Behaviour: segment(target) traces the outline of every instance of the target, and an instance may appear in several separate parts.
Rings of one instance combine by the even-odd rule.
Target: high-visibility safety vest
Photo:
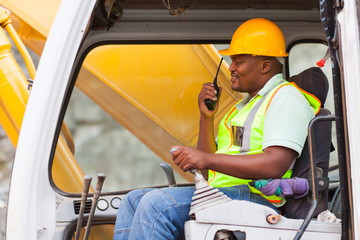
[[[246,104],[252,104],[252,108],[251,106],[241,108],[239,112],[235,105],[224,117],[219,124],[218,139],[218,147],[217,154],[246,155],[260,153],[262,153],[263,133],[263,125],[267,109],[276,93],[282,87],[290,85],[296,87],[305,97],[308,101],[310,106],[314,109],[315,115],[319,112],[322,103],[313,95],[301,89],[294,83],[290,83],[284,80],[282,80],[279,84],[263,96],[258,95],[254,100]],[[209,170],[208,175],[208,184],[215,187],[229,187],[237,185],[246,185],[253,180],[242,179],[234,177],[221,173]],[[249,186],[251,191],[264,197],[276,206],[282,206],[286,201],[281,197],[274,195],[270,196],[266,196],[253,187]],[[292,169],[289,169],[282,178],[290,178],[292,173]],[[235,135],[240,135],[242,139],[236,139]]]

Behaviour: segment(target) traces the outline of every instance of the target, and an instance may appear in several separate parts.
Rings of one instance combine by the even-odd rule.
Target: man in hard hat
[[[198,144],[197,149],[178,146],[173,153],[173,161],[184,171],[197,168],[207,175],[209,185],[218,188],[232,199],[246,200],[265,205],[275,209],[285,203],[283,198],[276,196],[266,196],[247,184],[253,179],[262,179],[291,177],[291,167],[295,159],[300,155],[307,136],[307,130],[308,124],[320,107],[319,101],[314,97],[298,89],[284,80],[282,76],[282,58],[288,55],[285,50],[285,42],[281,30],[271,21],[264,19],[252,19],[242,24],[233,35],[229,49],[218,51],[223,55],[230,55],[232,61],[229,70],[231,74],[231,88],[235,91],[249,93],[227,113],[219,124],[217,143],[215,140],[213,123],[218,104],[214,110],[209,110],[205,103],[206,99],[217,100],[215,87],[210,83],[204,84],[198,99],[201,116]],[[189,214],[191,199],[194,193],[194,187],[186,188],[144,189],[130,192],[121,203],[115,228],[114,239],[184,239],[184,224],[189,218]]]

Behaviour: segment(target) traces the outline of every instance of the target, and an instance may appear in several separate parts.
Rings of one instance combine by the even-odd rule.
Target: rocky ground
[[[7,137],[5,132],[1,127],[0,132],[0,239],[5,239],[4,231],[5,225],[6,209],[7,203],[10,174],[12,166],[12,161],[14,157],[14,153],[15,151],[13,145]]]

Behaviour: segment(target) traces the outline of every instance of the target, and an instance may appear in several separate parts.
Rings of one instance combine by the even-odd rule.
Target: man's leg
[[[189,218],[188,214],[190,209],[191,199],[194,193],[195,187],[180,187],[178,188],[148,189],[142,190],[136,190],[129,193],[122,201],[120,205],[115,227],[114,240],[125,239],[154,239],[158,240],[165,239],[184,239],[184,224]]]
[[[219,188],[219,189],[232,199],[237,200],[245,200],[267,206],[273,209],[278,212],[279,212],[277,208],[266,199],[263,197],[257,194],[251,192],[248,185],[236,185],[238,186],[231,187]]]
[[[120,206],[116,223],[114,239],[170,239],[184,239],[184,223],[189,220],[188,214],[190,209],[191,199],[194,193],[194,187],[180,188],[168,188],[151,190],[138,190],[131,192],[125,197]],[[235,187],[221,188],[219,189],[233,199],[249,201],[268,206],[276,210],[274,206],[264,198],[256,194],[251,193],[247,185],[233,186]]]
[[[129,238],[129,234],[131,229],[131,226],[136,209],[140,201],[145,194],[154,189],[148,188],[150,189],[141,189],[132,191],[127,194],[123,199],[119,207],[115,225],[114,237],[113,240],[127,239]]]

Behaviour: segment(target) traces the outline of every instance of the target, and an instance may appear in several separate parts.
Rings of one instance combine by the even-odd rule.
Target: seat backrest
[[[328,81],[325,75],[320,68],[314,67],[304,71],[301,73],[288,79],[289,82],[294,82],[302,89],[316,96],[321,102],[322,107],[317,115],[318,116],[330,115],[330,111],[324,108],[324,102],[325,102],[329,87]],[[316,159],[317,168],[322,169],[322,176],[324,179],[328,179],[328,171],[331,147],[331,129],[332,123],[329,121],[321,121],[314,124]],[[290,197],[286,199],[287,201],[283,208],[285,212],[285,216],[291,218],[305,218],[305,217],[309,210],[311,205],[311,193],[310,191],[307,197],[296,199]],[[307,138],[301,155],[296,161],[293,170],[292,177],[309,178],[310,168],[310,155],[308,139]],[[316,209],[313,216],[315,216],[326,210],[328,205],[327,186],[319,195],[319,201]]]

